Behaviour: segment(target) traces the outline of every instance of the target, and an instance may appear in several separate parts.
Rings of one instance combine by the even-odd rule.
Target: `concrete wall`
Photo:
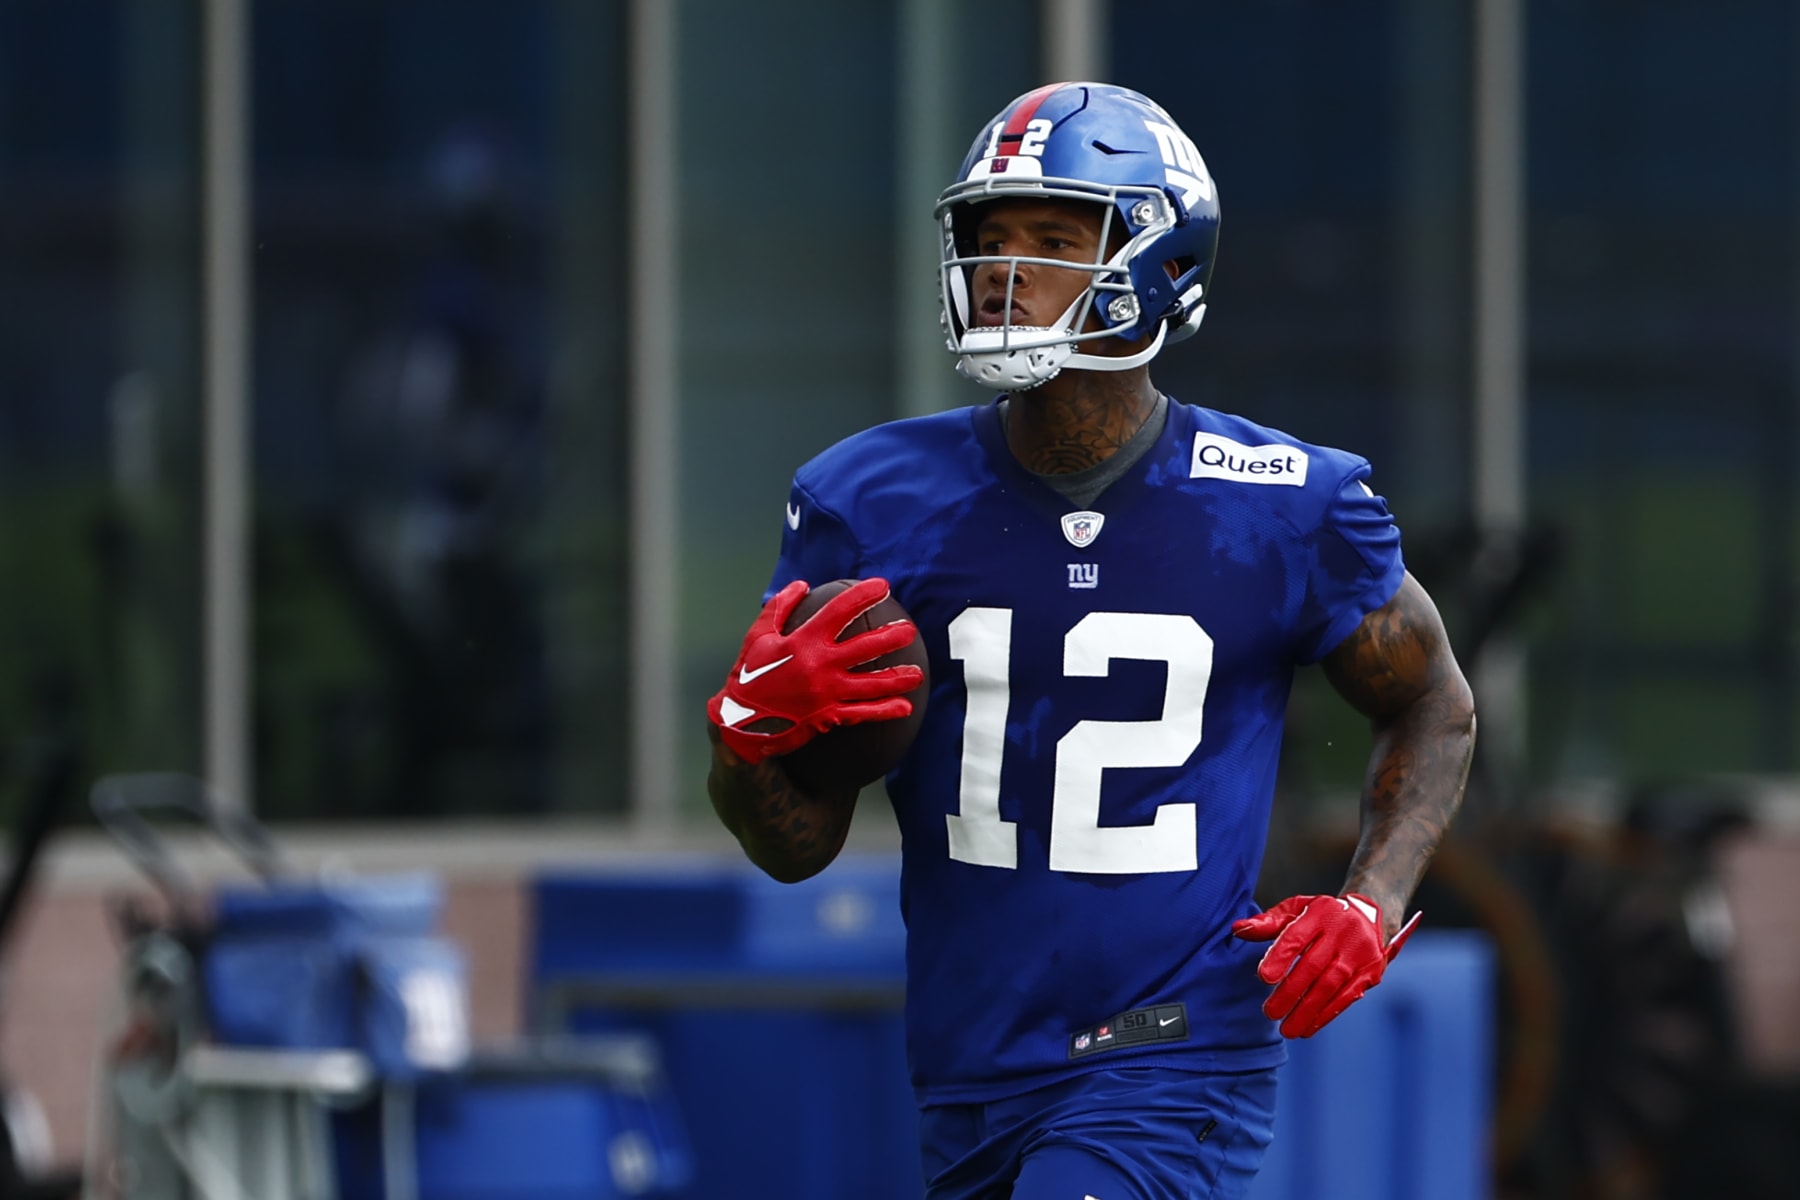
[[[1746,839],[1725,846],[1720,857],[1720,877],[1731,917],[1733,942],[1727,961],[1746,1064],[1753,1073],[1771,1079],[1800,1078],[1800,836],[1780,838]]]

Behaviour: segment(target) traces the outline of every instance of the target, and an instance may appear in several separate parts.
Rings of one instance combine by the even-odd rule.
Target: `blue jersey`
[[[930,658],[931,694],[916,743],[887,783],[903,837],[902,902],[908,930],[907,1036],[914,1084],[924,1104],[996,1099],[1084,1071],[1128,1064],[1245,1071],[1282,1062],[1282,1040],[1259,1009],[1269,990],[1253,973],[1261,948],[1230,937],[1230,922],[1253,912],[1293,667],[1320,659],[1395,593],[1403,574],[1398,532],[1384,502],[1367,487],[1368,462],[1215,411],[1172,403],[1160,439],[1086,511],[1030,475],[1007,449],[997,404],[880,425],[835,445],[796,472],[772,591],[789,581],[883,576],[916,622]]]

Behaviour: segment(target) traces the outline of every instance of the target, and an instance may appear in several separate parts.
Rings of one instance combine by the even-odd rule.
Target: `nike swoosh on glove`
[[[918,633],[912,623],[902,621],[865,631],[841,642],[836,639],[848,625],[889,596],[889,584],[883,578],[862,579],[838,594],[789,634],[781,631],[810,588],[806,581],[793,581],[770,599],[748,631],[724,687],[708,702],[708,715],[727,745],[750,764],[794,751],[820,733],[837,726],[904,717],[913,710],[905,694],[923,682],[923,671],[911,664],[858,672],[853,668],[912,643]]]
[[[1262,1009],[1267,1017],[1281,1021],[1280,1032],[1287,1037],[1311,1037],[1380,981],[1388,964],[1398,953],[1423,915],[1416,913],[1385,948],[1381,942],[1382,916],[1379,906],[1363,895],[1351,894],[1343,897],[1318,895],[1290,897],[1258,915],[1233,922],[1233,935],[1249,942],[1272,942],[1256,969],[1260,980],[1276,986]]]

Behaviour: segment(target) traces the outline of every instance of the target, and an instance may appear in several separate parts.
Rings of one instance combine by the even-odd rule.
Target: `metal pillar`
[[[916,416],[938,411],[950,391],[949,358],[945,352],[936,264],[940,261],[940,231],[931,214],[938,190],[952,175],[961,152],[951,127],[949,81],[953,76],[952,35],[955,17],[952,0],[904,0],[899,7],[899,88],[896,238],[898,260],[895,275],[901,340],[896,352],[899,416]]]
[[[1477,0],[1475,10],[1474,180],[1473,511],[1480,530],[1503,537],[1521,532],[1526,519],[1524,270],[1525,240],[1524,193],[1523,0]],[[1526,660],[1521,644],[1497,638],[1473,666],[1473,683],[1483,715],[1483,736],[1508,778],[1520,779],[1526,752]]]
[[[1474,199],[1474,388],[1475,402],[1474,511],[1483,526],[1516,529],[1525,519],[1524,435],[1525,425],[1523,388],[1525,356],[1523,317],[1524,253],[1523,183],[1522,0],[1476,0],[1474,140],[1475,160]]]
[[[629,428],[631,545],[629,563],[632,814],[637,825],[663,830],[675,824],[678,671],[679,522],[675,459],[678,389],[676,337],[678,186],[674,5],[666,0],[633,0],[629,12],[629,203],[632,253],[630,263]]]
[[[1105,81],[1110,73],[1110,52],[1107,34],[1108,5],[1105,0],[1044,0],[1042,13],[1043,29],[1043,65],[1045,82],[1086,80]]]
[[[251,656],[247,627],[250,588],[248,503],[250,470],[247,413],[250,372],[249,154],[247,137],[249,104],[248,21],[246,0],[206,0],[203,17],[202,208],[202,332],[204,431],[203,606],[204,750],[206,777],[227,803],[253,807],[253,769],[249,731]]]

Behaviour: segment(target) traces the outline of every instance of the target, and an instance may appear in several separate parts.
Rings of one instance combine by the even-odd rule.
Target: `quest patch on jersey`
[[[1071,1059],[1145,1043],[1186,1041],[1189,1035],[1185,1004],[1175,1003],[1141,1008],[1122,1013],[1110,1020],[1077,1032],[1070,1037],[1068,1056]]]
[[[1196,431],[1190,478],[1212,478],[1243,483],[1305,486],[1309,459],[1304,452],[1292,446],[1280,444],[1250,446],[1218,435]]]

